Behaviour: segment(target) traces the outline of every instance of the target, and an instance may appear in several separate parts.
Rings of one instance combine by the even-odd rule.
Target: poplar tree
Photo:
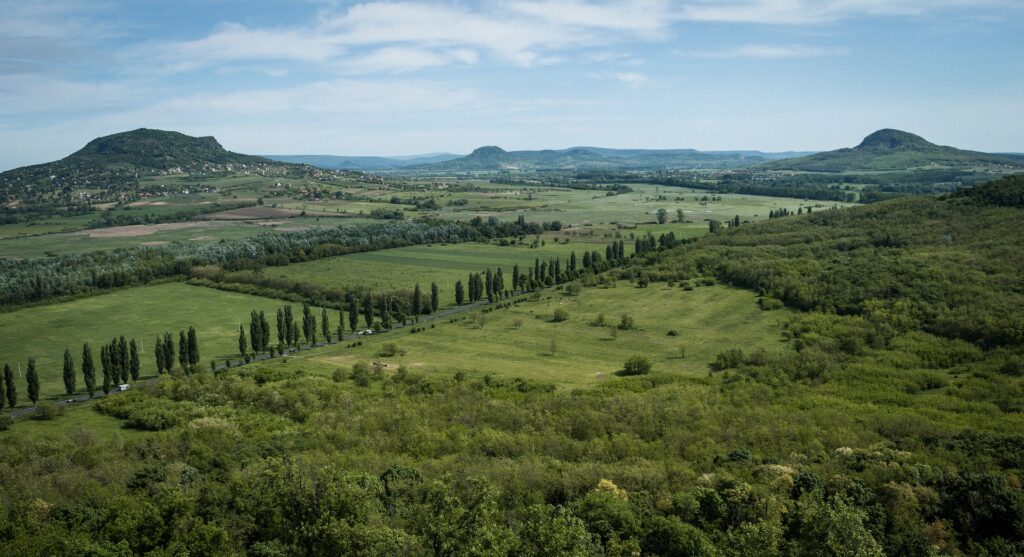
[[[240,323],[239,327],[239,331],[238,346],[240,355],[244,357],[247,353],[247,346],[246,339],[244,331],[244,328]]]
[[[285,328],[284,311],[282,308],[278,308],[276,315],[276,321],[278,341],[278,345],[283,345],[285,341],[286,333]]]
[[[322,307],[321,318],[321,332],[325,342],[330,343],[331,341],[331,333],[329,325],[327,309]]]
[[[127,383],[129,378],[129,356],[128,345],[124,336],[121,336],[118,343],[118,351],[120,378],[121,383]]]
[[[188,365],[188,343],[186,334],[184,330],[180,330],[179,333],[178,360],[182,370],[187,373],[189,372]]]
[[[463,285],[461,281],[457,281],[455,285],[455,300],[457,305],[462,305],[464,301],[465,295],[464,289]]]
[[[129,370],[130,376],[133,381],[138,381],[140,374],[140,362],[138,348],[137,344],[134,338],[130,342],[129,347],[130,351]]]
[[[297,343],[297,339],[294,334],[294,320],[291,306],[285,306],[284,310],[285,330],[286,344],[291,345]]]
[[[154,351],[158,374],[161,375],[165,372],[164,362],[165,358],[163,353],[164,351],[163,340],[161,336],[157,335],[154,345],[155,346]]]
[[[250,331],[249,340],[253,352],[257,353],[262,352],[262,343],[261,343],[263,336],[261,329],[261,322],[255,309],[250,312]]]
[[[165,332],[164,337],[163,349],[164,361],[164,368],[168,373],[172,371],[174,362],[174,349],[173,338],[170,332]]]
[[[373,324],[373,299],[372,294],[368,293],[363,297],[363,315],[367,328],[371,328]]]
[[[2,409],[6,401],[6,389],[4,377],[0,376],[0,409]],[[5,370],[9,368],[5,363]],[[3,371],[0,371],[0,375],[2,375]]]
[[[354,334],[358,326],[358,318],[359,314],[358,310],[358,306],[356,302],[355,297],[352,293],[348,292],[346,294],[346,301],[348,313],[349,328]]]
[[[189,364],[193,371],[197,370],[200,362],[200,356],[196,331],[194,326],[190,326],[187,335],[187,339],[188,345],[187,352]]]
[[[76,375],[73,360],[69,349],[66,348],[64,355],[63,375],[63,379],[67,395],[73,395],[76,387]]]
[[[270,327],[264,312],[260,310],[259,314],[261,338],[261,349],[265,352],[270,350]]]
[[[95,372],[93,359],[90,347],[88,343],[83,344],[82,365],[82,371],[85,384],[90,397],[91,398],[93,396],[95,388]]]
[[[109,393],[112,385],[111,378],[111,362],[109,346],[101,346],[101,350],[100,355],[103,377],[102,389],[105,394]]]
[[[292,337],[294,345],[297,347],[299,343],[299,328],[298,323],[293,321],[292,326]]]
[[[39,397],[39,379],[36,367],[36,363],[34,358],[29,358],[28,363],[28,367],[26,373],[26,377],[28,388],[28,395],[33,404],[35,404]]]
[[[438,286],[436,282],[432,282],[431,287],[431,296],[430,313],[436,312],[439,307],[439,290]]]
[[[6,389],[6,398],[9,407],[14,408],[17,403],[17,392],[13,372],[9,365],[5,363],[4,368],[4,381]]]

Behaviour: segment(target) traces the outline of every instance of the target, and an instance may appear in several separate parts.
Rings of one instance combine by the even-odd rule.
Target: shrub
[[[406,353],[398,347],[396,343],[385,343],[377,354],[383,357],[391,357],[400,356]]]
[[[672,336],[674,337],[679,335],[679,333],[678,331],[674,329],[670,329],[667,333],[666,332],[667,336]]]
[[[761,310],[766,311],[778,310],[783,308],[784,306],[783,302],[779,299],[768,296],[764,296],[759,298],[757,303]]]
[[[355,384],[361,387],[367,387],[370,383],[370,372],[369,367],[365,362],[353,363],[351,377]]]
[[[12,427],[14,423],[14,419],[8,414],[0,414],[0,431],[5,431],[11,427]]]
[[[715,361],[711,365],[712,369],[719,371],[727,369],[737,368],[744,363],[744,352],[740,349],[734,348],[725,351],[718,354]]]
[[[627,314],[622,314],[618,328],[618,329],[623,330],[632,330],[636,328],[636,324],[634,318]]]
[[[554,311],[553,318],[553,322],[565,322],[568,318],[568,312],[561,308],[559,308]]]
[[[607,325],[604,314],[602,313],[589,323],[590,326],[603,327]]]
[[[640,355],[634,355],[626,360],[623,371],[623,375],[642,375],[650,372],[652,365],[650,361],[647,357]]]
[[[50,401],[42,401],[36,405],[36,410],[32,418],[38,420],[51,420],[64,414],[64,408]]]

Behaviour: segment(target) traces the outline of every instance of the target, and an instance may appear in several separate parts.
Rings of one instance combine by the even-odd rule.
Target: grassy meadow
[[[392,371],[404,363],[411,371],[451,376],[460,371],[475,378],[487,375],[532,379],[567,386],[584,386],[612,379],[628,357],[641,352],[652,360],[654,372],[704,377],[718,353],[737,346],[747,349],[788,350],[788,345],[782,343],[782,327],[792,314],[788,310],[760,311],[753,293],[724,286],[699,287],[689,291],[661,284],[644,290],[620,281],[615,288],[585,288],[576,297],[557,291],[546,291],[537,301],[526,295],[511,307],[483,313],[475,311],[449,319],[439,319],[417,334],[405,330],[364,338],[361,346],[349,347],[350,341],[296,356],[287,363],[268,363],[263,365],[297,366],[329,375],[339,367],[347,369],[354,363],[380,361]],[[395,343],[405,354],[397,357],[382,357],[378,354],[385,343]],[[636,322],[636,330],[616,330],[622,314],[632,315]],[[567,321],[553,323],[553,312],[559,308],[569,312]],[[591,325],[602,313],[609,326]]]

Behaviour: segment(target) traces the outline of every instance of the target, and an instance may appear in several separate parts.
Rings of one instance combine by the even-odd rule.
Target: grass
[[[690,291],[661,285],[641,290],[623,282],[613,289],[584,288],[578,296],[569,296],[557,291],[549,291],[538,300],[529,300],[506,309],[484,313],[482,327],[476,317],[480,312],[460,315],[455,322],[442,321],[414,335],[402,330],[373,337],[363,337],[361,346],[350,347],[345,343],[301,354],[288,362],[265,365],[297,366],[328,375],[338,368],[346,369],[356,362],[383,362],[392,371],[404,363],[413,372],[453,374],[460,371],[472,376],[491,375],[532,379],[568,386],[585,386],[606,380],[621,370],[627,357],[641,353],[653,361],[653,372],[705,376],[709,365],[721,351],[740,346],[746,351],[758,348],[789,350],[782,342],[782,324],[792,315],[788,310],[760,311],[753,293],[725,286],[700,287]],[[623,312],[636,318],[637,330],[617,330],[589,325],[601,312],[611,324],[617,324]],[[391,358],[378,356],[385,343],[396,343],[405,355]],[[562,323],[551,322],[556,308],[566,309],[570,317]],[[668,330],[677,330],[679,336],[669,336]],[[685,347],[685,357],[681,356],[680,347]]]
[[[5,339],[0,361],[9,363],[15,372],[21,406],[29,403],[24,379],[17,377],[19,363],[23,373],[29,357],[35,357],[40,376],[42,398],[61,398],[64,393],[62,378],[63,353],[65,348],[70,348],[78,373],[78,393],[86,392],[80,370],[83,342],[90,342],[99,384],[102,376],[99,358],[100,345],[122,335],[140,341],[143,376],[156,375],[152,347],[157,334],[171,331],[177,344],[177,332],[192,325],[197,328],[202,366],[207,369],[212,358],[221,359],[237,355],[238,325],[244,321],[248,338],[249,312],[253,309],[266,311],[276,344],[275,310],[285,303],[277,300],[174,283],[160,285],[134,288],[68,302],[22,309],[0,315],[0,338]],[[332,325],[336,325],[337,315],[335,311],[331,316]],[[301,317],[301,308],[294,306],[293,310]]]
[[[574,250],[581,266],[584,250],[599,250],[603,258],[605,246],[612,240],[601,238],[574,239],[567,243],[555,243],[549,234],[543,246],[532,248],[524,246],[501,246],[497,244],[469,243],[446,245],[421,245],[355,254],[267,269],[265,273],[269,276],[280,276],[300,281],[332,286],[363,286],[371,288],[413,288],[417,282],[426,289],[432,282],[437,282],[440,288],[443,307],[454,303],[454,284],[459,280],[465,282],[470,272],[482,272],[487,268],[502,268],[507,285],[511,283],[513,265],[518,264],[521,268],[533,265],[537,257],[543,261],[555,257],[563,258],[563,265]],[[626,253],[633,251],[630,245]]]

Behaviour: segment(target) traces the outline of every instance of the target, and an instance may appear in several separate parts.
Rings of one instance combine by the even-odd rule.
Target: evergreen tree
[[[278,308],[276,315],[276,322],[278,341],[278,345],[284,345],[286,336],[285,324],[284,311],[282,308]]]
[[[17,404],[17,392],[13,372],[9,365],[5,363],[4,368],[4,380],[6,393],[5,394],[8,405],[13,409]]]
[[[188,342],[185,330],[180,330],[179,333],[178,358],[178,362],[182,370],[189,374],[190,371],[188,364]]]
[[[103,375],[103,380],[102,389],[105,395],[110,392],[112,383],[111,378],[111,362],[109,346],[101,346],[100,356]]]
[[[500,299],[502,296],[505,289],[503,274],[502,270],[499,266],[496,270],[494,277],[494,287],[493,287],[496,297]]]
[[[247,348],[247,344],[244,329],[241,323],[239,326],[239,331],[238,346],[240,355],[244,357],[248,352]],[[288,336],[290,337],[290,333]]]
[[[315,331],[314,326],[311,319],[312,315],[309,305],[304,303],[303,305],[302,328],[303,337],[305,338],[306,342],[312,344],[311,339],[314,335]]]
[[[26,378],[28,387],[28,397],[34,405],[38,400],[39,396],[39,379],[34,358],[29,358],[26,374]]]
[[[64,354],[63,379],[67,395],[73,395],[76,387],[76,375],[73,360],[69,349],[66,349]]]
[[[91,349],[88,343],[83,344],[82,365],[82,372],[87,391],[89,394],[90,398],[93,396],[95,388],[95,369]]]
[[[455,285],[455,300],[457,305],[462,305],[464,301],[464,294],[465,296],[463,285],[461,281],[457,281]]]
[[[349,328],[354,334],[358,326],[358,318],[359,314],[358,310],[358,306],[356,302],[355,297],[351,292],[346,292],[346,304],[348,311],[348,316]]]
[[[420,287],[418,283],[416,283],[415,286],[412,299],[412,312],[416,321],[418,321],[418,317],[421,312],[422,306],[422,293]]]
[[[299,326],[297,322],[293,321],[291,328],[292,334],[291,334],[293,341],[293,345],[297,347],[299,343],[300,338],[299,333]]]
[[[188,346],[187,350],[188,362],[193,371],[198,369],[200,361],[200,356],[197,337],[197,333],[194,327],[190,325],[187,335],[187,340]]]
[[[520,284],[521,278],[518,266],[517,264],[513,264],[513,271],[512,282],[513,290],[520,290]]]
[[[430,313],[436,312],[439,307],[439,288],[436,282],[431,282],[431,294],[430,309]]]
[[[321,317],[321,332],[325,342],[330,343],[331,341],[331,333],[328,320],[328,314],[326,308],[322,308]]]
[[[140,374],[140,362],[138,348],[135,339],[131,339],[129,346],[130,355],[129,366],[130,377],[134,381],[138,381]]]
[[[493,302],[495,297],[493,279],[494,276],[491,270],[488,268],[485,274],[485,286],[487,299],[489,303]]]

